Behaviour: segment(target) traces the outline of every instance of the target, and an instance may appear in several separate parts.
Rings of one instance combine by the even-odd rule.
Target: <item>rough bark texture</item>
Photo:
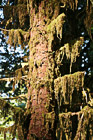
[[[50,7],[52,5],[51,1],[50,4],[47,1],[42,1],[40,4],[38,1],[36,4],[38,3],[37,12],[35,7],[34,9],[34,4],[32,0],[30,4],[31,8],[30,10],[31,16],[31,21],[30,25],[31,27],[30,38],[31,36],[30,43],[30,52],[29,71],[29,83],[30,85],[28,91],[28,98],[30,98],[31,100],[28,99],[28,108],[31,108],[31,119],[29,129],[28,139],[32,139],[32,137],[35,137],[39,139],[48,139],[46,140],[52,139],[52,135],[49,131],[47,124],[45,121],[46,114],[51,111],[53,110],[55,110],[50,107],[50,96],[52,99],[53,93],[52,91],[51,91],[53,87],[53,73],[54,69],[53,65],[52,67],[49,65],[53,64],[53,55],[49,54],[48,45],[48,36],[46,28],[46,24],[48,16],[49,16],[48,13],[45,14],[44,12],[49,12],[47,8],[48,4],[49,4]],[[53,12],[53,11],[52,7],[51,8],[51,12]],[[33,135],[35,136],[31,136],[31,134]],[[50,67],[50,71],[49,69]],[[50,72],[51,70],[51,74]]]
[[[26,81],[28,90],[27,99],[27,107],[24,111],[18,107],[14,107],[10,105],[2,99],[0,99],[0,109],[6,114],[9,110],[13,110],[14,116],[15,124],[8,128],[4,128],[0,127],[0,132],[4,131],[4,139],[6,139],[6,131],[12,133],[13,137],[18,133],[19,140],[86,140],[93,140],[93,131],[92,127],[93,119],[93,100],[90,93],[84,90],[84,72],[79,71],[77,59],[80,55],[84,41],[84,37],[80,35],[85,30],[83,26],[85,23],[85,27],[92,40],[91,30],[90,29],[93,22],[92,17],[93,7],[92,9],[91,1],[87,0],[87,5],[86,1],[76,0],[16,0],[12,6],[8,5],[4,7],[4,14],[7,21],[4,31],[8,31],[9,33],[8,43],[16,49],[17,46],[21,45],[22,49],[28,42],[29,50],[29,73],[27,72],[28,66],[16,70],[14,78],[10,79],[14,81],[13,86],[14,92],[15,88],[15,83],[19,84],[18,83],[22,77],[27,77]],[[8,82],[9,78],[3,78]],[[29,25],[28,25],[30,19],[30,22],[30,28],[28,29]],[[86,7],[83,10],[82,5]],[[28,14],[30,18],[28,21]],[[81,10],[76,8],[80,8],[81,5]],[[83,13],[86,12],[86,14]]]
[[[45,115],[48,111],[48,110],[45,106],[50,103],[49,102],[48,98],[49,92],[46,86],[45,85],[47,81],[45,81],[47,72],[48,62],[48,47],[47,42],[44,37],[46,36],[42,36],[43,32],[45,34],[43,30],[44,29],[44,25],[43,27],[41,23],[41,25],[38,25],[38,27],[32,28],[31,33],[31,39],[30,58],[31,58],[29,63],[30,67],[29,77],[30,79],[30,84],[28,96],[32,98],[28,104],[28,108],[30,107],[32,109],[31,114],[31,120],[29,130],[28,140],[29,139],[31,134],[35,134],[36,136],[37,137],[42,139],[42,135],[46,135],[47,133],[44,126],[44,113]],[[34,42],[36,43],[34,47],[33,43],[35,37],[38,41],[38,43]],[[41,32],[41,33],[37,31],[40,30]]]
[[[72,64],[76,62],[76,59],[79,55],[81,46],[83,43],[83,38],[81,37],[72,41],[72,44],[69,39],[74,39],[72,38],[76,36],[73,32],[77,30],[77,24],[72,26],[74,18],[71,22],[71,17],[65,15],[61,10],[61,4],[68,5],[73,9],[77,7],[77,3],[71,2],[67,3],[67,1],[50,0],[36,1],[32,0],[28,2],[30,15],[30,43],[29,69],[29,78],[28,97],[27,108],[31,110],[31,118],[29,126],[29,132],[27,138],[29,140],[35,139],[44,140],[64,139],[68,140],[73,139],[77,140],[79,134],[79,138],[83,139],[81,135],[83,135],[83,131],[80,133],[79,128],[81,125],[78,119],[78,114],[82,114],[81,112],[73,113],[75,111],[80,111],[80,106],[82,106],[82,103],[86,103],[85,98],[82,94],[84,83],[84,73],[80,72],[73,74],[69,74],[71,72]],[[65,22],[70,27],[68,33],[63,36],[63,27]],[[80,116],[81,122],[84,114]],[[62,36],[65,40],[62,42]],[[92,138],[89,132],[90,139]],[[68,64],[68,70],[66,68]],[[56,121],[57,125],[54,125]],[[74,127],[74,122],[76,124]],[[72,30],[74,27],[74,31]],[[86,138],[86,134],[84,137]],[[62,44],[64,45],[61,47]],[[63,42],[67,43],[65,44]],[[64,75],[68,74],[70,75]],[[68,113],[66,114],[63,113]],[[59,122],[58,120],[59,117]]]

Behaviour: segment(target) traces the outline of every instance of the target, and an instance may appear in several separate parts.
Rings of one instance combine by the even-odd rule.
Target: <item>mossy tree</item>
[[[16,70],[16,74],[13,80],[14,80],[13,84],[18,83],[25,77],[28,91],[27,96],[27,104],[25,109],[23,110],[19,108],[13,107],[8,104],[1,99],[1,103],[3,103],[1,109],[6,111],[6,104],[8,105],[7,110],[11,109],[14,114],[15,125],[4,130],[5,132],[9,130],[15,136],[16,131],[20,140],[37,140],[35,139],[44,140],[70,140],[87,139],[91,140],[93,132],[92,127],[92,122],[93,112],[92,108],[93,102],[91,94],[89,93],[89,89],[84,90],[84,72],[79,70],[81,63],[79,57],[82,53],[82,48],[85,43],[86,37],[92,41],[92,36],[91,32],[93,21],[92,16],[93,12],[93,8],[92,1],[86,0],[35,0],[17,0],[13,1],[7,1],[7,5],[4,8],[5,21],[3,23],[5,27],[4,31],[8,31],[9,35],[8,43],[16,49],[20,44],[23,50],[28,43],[29,49],[29,68],[24,66],[22,69]],[[30,69],[28,72],[26,68]]]

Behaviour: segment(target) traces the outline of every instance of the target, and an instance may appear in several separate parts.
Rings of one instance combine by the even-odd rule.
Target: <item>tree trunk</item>
[[[47,41],[42,34],[45,34],[44,30],[44,26],[43,26],[39,24],[37,28],[36,27],[34,28],[33,26],[31,33],[31,38],[38,38],[37,41],[39,41],[36,45],[30,48],[30,60],[29,64],[30,68],[29,76],[30,80],[30,86],[28,92],[30,98],[31,96],[31,100],[29,100],[28,107],[29,108],[30,106],[31,110],[31,119],[30,124],[29,131],[28,140],[30,137],[29,135],[34,134],[39,138],[42,139],[42,135],[43,136],[47,134],[46,129],[44,126],[44,116],[47,112],[48,114],[48,108],[46,107],[49,103],[49,97],[48,99],[49,92],[46,86],[45,87],[46,82],[45,79],[46,79],[48,64],[48,46]],[[33,39],[31,42],[31,46],[33,43]],[[42,31],[38,33],[38,30]],[[48,139],[50,139],[49,137]]]
[[[72,64],[76,62],[76,58],[79,56],[81,45],[83,45],[83,38],[81,37],[78,38],[77,29],[78,29],[77,24],[72,24],[77,22],[75,15],[72,11],[68,10],[68,13],[65,9],[63,13],[62,9],[60,9],[65,7],[65,2],[61,3],[61,1],[57,0],[43,0],[38,1],[36,0],[32,0],[28,3],[29,4],[30,22],[30,37],[29,48],[30,52],[29,61],[29,77],[28,96],[27,109],[31,109],[31,117],[29,127],[29,131],[27,136],[27,140],[37,140],[35,139],[44,140],[49,140],[64,139],[68,140],[73,139],[77,139],[78,134],[80,139],[82,134],[83,136],[83,131],[79,133],[79,128],[81,124],[78,119],[79,115],[81,123],[88,123],[81,120],[85,117],[84,114],[85,113],[89,114],[83,110],[81,114],[80,110],[80,106],[85,103],[85,101],[82,95],[83,86],[84,82],[84,72],[78,72],[74,73],[77,69],[73,70],[73,74],[71,74]],[[64,36],[62,36],[64,22],[66,21],[65,28],[67,26],[66,32],[64,32]],[[73,10],[73,3],[68,2]],[[73,133],[72,131],[75,127],[75,131]],[[76,121],[76,125],[72,124]],[[64,3],[63,7],[60,5]],[[73,15],[73,20],[72,18]],[[66,16],[66,20],[65,19]]]
[[[48,35],[46,31],[47,25],[50,23],[51,19],[47,16],[51,16],[54,11],[55,15],[55,19],[56,18],[58,11],[53,9],[55,2],[58,9],[59,5],[59,2],[54,1],[54,2],[49,2],[45,0],[40,2],[35,3],[31,0],[30,5],[31,9],[30,10],[30,25],[31,29],[30,36],[30,46],[29,69],[29,81],[28,96],[28,100],[27,107],[30,108],[31,108],[31,119],[29,129],[28,140],[31,139],[32,135],[33,135],[41,140],[42,139],[52,140],[52,136],[48,129],[47,122],[45,125],[45,120],[46,114],[52,111],[54,111],[54,108],[51,108],[50,103],[50,96],[52,99],[53,93],[53,89],[54,73],[53,75],[54,69],[54,64],[53,55],[49,55],[48,40]],[[51,63],[53,66],[50,66]],[[36,6],[38,7],[33,7]],[[50,12],[51,14],[48,13]],[[51,5],[51,9],[50,7]],[[50,71],[49,69],[50,67]]]

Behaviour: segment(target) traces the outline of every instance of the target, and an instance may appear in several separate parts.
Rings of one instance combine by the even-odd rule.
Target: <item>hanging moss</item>
[[[75,140],[79,139],[83,140],[87,138],[87,134],[89,138],[92,139],[93,131],[91,124],[93,123],[93,109],[87,106],[85,106],[79,114],[79,119],[78,126],[75,138],[74,137]],[[89,133],[87,133],[88,130]]]
[[[31,110],[27,110],[27,111],[19,107],[12,106],[4,100],[2,99],[0,99],[0,109],[2,112],[2,116],[6,117],[7,117],[9,113],[12,117],[14,122],[15,123],[11,126],[7,127],[2,127],[2,124],[0,127],[0,132],[2,132],[6,134],[8,131],[14,138],[16,135],[17,134],[19,138],[20,139],[25,140],[25,136],[27,132],[26,128],[27,129],[26,125],[27,127],[28,123],[28,117],[30,120],[29,116],[30,117]],[[24,125],[24,124],[26,124],[25,128]],[[6,116],[5,115],[6,112]]]
[[[72,104],[72,102],[74,103],[74,100],[73,102],[72,100],[74,95],[73,93],[76,92],[76,96],[77,96],[75,101],[78,103],[78,102],[81,103],[82,93],[81,94],[84,83],[84,73],[82,72],[76,72],[76,73],[69,75],[71,74],[67,75],[66,75],[62,77],[60,77],[54,80],[54,81],[55,97],[58,103],[58,106],[61,106],[63,104],[67,104],[65,103]]]
[[[66,115],[65,113],[59,114],[60,128],[59,126],[60,130],[60,139],[64,140],[62,139],[66,138],[66,140],[71,140],[72,136],[72,131],[71,133],[72,129],[72,125],[71,116],[71,112],[68,112]],[[56,130],[56,135],[58,138],[58,133]],[[63,137],[63,135],[64,135],[64,136]]]
[[[93,132],[91,124],[93,121],[93,109],[91,107],[85,106],[80,112],[76,112],[60,113],[59,116],[59,122],[58,127],[56,131],[56,134],[57,138],[61,139],[62,140],[66,139],[67,140],[71,140],[73,139],[72,135],[73,137],[73,131],[72,127],[73,129],[72,124],[74,122],[71,122],[75,120],[73,120],[74,118],[72,117],[77,116],[78,120],[76,121],[78,121],[78,125],[76,129],[77,129],[76,133],[76,137],[75,135],[74,140],[82,139],[81,140],[87,139],[87,134],[88,136],[91,140]],[[87,132],[88,130],[88,134]]]
[[[14,124],[12,126],[6,127],[2,127],[1,125],[0,130],[0,132],[4,132],[5,133],[10,132],[10,135],[11,133],[14,137],[16,134],[17,124],[18,121],[19,123],[19,119],[20,118],[16,118],[19,113],[20,114],[24,112],[23,111],[21,108],[12,106],[8,103],[2,99],[0,99],[0,110],[2,111],[2,115],[5,117],[9,116],[8,115],[8,114],[12,114],[13,120],[14,120]],[[17,119],[17,123],[16,120]]]
[[[12,106],[4,100],[2,99],[0,99],[0,110],[2,110],[6,112],[7,114],[8,112],[8,111],[12,110],[14,113],[17,113],[23,110],[21,108]],[[9,110],[9,109],[10,109],[10,110]]]
[[[0,127],[0,133],[2,133],[2,132],[6,134],[8,131],[11,135],[12,134],[13,137],[17,136],[16,135],[16,125],[11,126],[6,128],[4,127]]]
[[[58,15],[60,10],[60,5],[59,7],[60,1],[56,0],[51,0],[47,1],[45,0],[41,1],[43,0],[36,1],[38,0],[33,0],[31,1],[27,1],[27,7],[29,8],[27,8],[31,16],[30,21],[30,26],[32,27],[37,25],[39,20],[41,23],[42,21],[42,25],[46,24],[47,25],[52,21],[50,20],[54,20]],[[43,18],[44,20],[41,19]]]
[[[75,63],[76,62],[76,58],[79,57],[80,52],[81,48],[81,44],[82,46],[84,41],[83,37],[80,37],[80,39],[74,41],[74,44],[70,44],[68,43],[66,44],[57,51],[56,51],[55,55],[55,59],[56,63],[58,66],[62,65],[63,59],[66,54],[67,59],[71,60],[70,61],[70,71],[71,73],[72,63]]]
[[[9,29],[9,35],[8,44],[10,44],[10,45],[15,47],[16,46],[20,46],[18,45],[24,46],[24,43],[25,42],[28,42],[29,34],[29,32],[26,32],[20,29],[16,29],[15,31],[15,29],[11,29],[10,31]],[[23,41],[24,41],[24,42],[23,42]]]
[[[54,126],[55,116],[55,112],[53,111],[54,112],[47,113],[45,116],[46,127],[48,130],[52,128],[53,130]],[[49,123],[51,123],[51,128],[49,128]]]
[[[57,36],[58,38],[58,35],[61,40],[62,38],[62,28],[65,21],[65,14],[63,13],[60,15],[55,19],[48,25],[47,31],[53,34],[53,36],[56,32]]]
[[[64,8],[67,7],[67,8],[71,8],[72,10],[76,9],[78,4],[78,0],[73,1],[75,0],[62,0],[60,1],[64,4]]]
[[[29,101],[31,106],[33,100],[37,97],[39,92],[41,88],[46,89],[47,93],[45,92],[47,95],[46,99],[47,98],[48,100],[44,105],[47,110],[47,112],[51,106],[53,112],[50,112],[45,115],[45,111],[43,114],[42,112],[42,117],[45,117],[45,122],[44,122],[49,132],[49,124],[53,129],[54,125],[54,121],[57,116],[59,119],[60,124],[60,128],[57,129],[57,138],[58,136],[58,132],[61,128],[60,135],[60,139],[63,140],[61,139],[71,140],[72,138],[72,122],[71,118],[74,114],[72,112],[64,113],[55,116],[54,107],[52,102],[56,102],[57,100],[57,105],[59,109],[63,104],[67,104],[70,106],[75,103],[81,103],[81,100],[83,100],[82,90],[84,82],[84,74],[83,72],[79,72],[61,77],[60,71],[59,68],[62,64],[64,56],[70,61],[71,61],[70,68],[70,73],[71,71],[72,63],[76,62],[76,59],[79,55],[81,46],[83,43],[83,38],[81,37],[77,40],[74,41],[74,43],[68,43],[66,44],[57,51],[53,52],[54,46],[53,42],[56,35],[56,37],[61,43],[62,39],[63,25],[64,25],[66,16],[63,12],[60,16],[59,14],[60,8],[61,10],[59,3],[63,2],[64,6],[62,7],[70,8],[74,10],[78,5],[78,0],[26,0],[16,0],[16,4],[19,4],[16,9],[13,6],[14,13],[12,13],[13,11],[9,8],[9,12],[12,11],[10,15],[6,13],[6,15],[9,15],[9,19],[6,25],[6,28],[9,28],[9,26],[14,19],[11,18],[11,16],[18,17],[19,23],[21,28],[25,28],[26,18],[27,12],[26,5],[24,6],[20,5],[27,2],[28,9],[30,17],[30,25],[31,29],[30,33],[31,37],[29,43],[30,56],[29,65],[29,71],[28,78],[29,76],[28,87],[30,92],[30,96],[28,98]],[[19,45],[23,46],[24,45],[24,41],[28,41],[29,35],[30,34],[19,29],[17,30],[10,30],[8,43],[11,45],[17,46]],[[24,116],[19,108],[12,109],[15,114],[14,118],[16,118],[16,125],[10,128],[14,131],[13,132],[17,130],[20,139],[24,140],[24,134],[23,129],[24,129],[21,124],[22,120],[24,124],[24,122],[25,118],[22,117]],[[75,139],[78,139],[78,134],[82,136],[83,136],[84,131],[80,129],[81,126],[84,127],[85,132],[86,132],[86,125],[90,127],[92,126],[89,123],[89,122],[91,118],[91,114],[89,120],[89,115],[86,114],[88,113],[82,112],[86,110],[90,110],[90,108],[85,108],[81,113],[79,113],[80,115],[80,120]],[[41,48],[39,48],[41,44],[44,44],[46,48],[48,48],[44,53],[45,57],[48,56],[47,60],[48,64],[46,64],[46,72],[44,73],[44,77],[42,77],[38,78],[39,72],[42,73],[42,69],[40,70],[39,70],[42,65],[42,60],[35,58],[38,58],[39,53],[37,52]],[[15,75],[16,77],[14,82],[14,88],[16,82],[18,83],[23,75],[27,73],[24,68],[17,70]],[[36,101],[38,106],[35,106],[37,107],[33,107],[30,111],[32,114],[36,113],[36,116],[34,114],[34,118],[39,116],[39,112],[35,110],[41,109],[42,101],[42,99],[40,99],[39,106],[38,104],[38,100]],[[83,116],[85,117],[85,121],[82,120],[82,113],[84,114]],[[55,79],[55,71],[57,76],[56,77],[60,76],[59,78]],[[55,62],[57,65],[56,70],[55,67]],[[91,106],[92,102],[88,104]],[[68,111],[66,107],[66,112]],[[31,135],[31,139],[33,139],[32,136]],[[83,123],[83,126],[80,124]],[[85,135],[84,138],[86,137],[86,133]],[[54,98],[54,94],[55,92],[55,96]],[[35,118],[31,119],[35,120]],[[55,53],[55,57],[54,54],[52,53]],[[6,105],[2,106],[5,107]],[[35,138],[33,138],[36,139],[36,135]],[[39,29],[40,26],[40,31]]]
[[[62,37],[62,33],[63,25],[65,21],[65,14],[63,13],[60,15],[49,24],[47,28],[47,32],[49,33],[49,45],[48,50],[51,51],[52,46],[52,42],[54,39],[54,35],[56,35],[58,39],[60,39],[61,41]]]
[[[12,79],[9,80],[13,80],[13,89],[12,89],[14,93],[15,89],[15,85],[17,84],[18,86],[19,83],[22,84],[22,82],[24,79],[26,86],[28,82],[27,80],[28,70],[28,65],[27,65],[22,68],[16,70],[15,73],[15,77]]]
[[[27,4],[27,0],[16,0],[18,4]]]
[[[93,12],[93,7],[91,3],[90,6],[87,6],[86,11],[86,17],[84,21],[85,26],[88,33],[91,39],[93,39],[92,36],[91,32],[91,28],[93,24],[93,14],[92,16]]]
[[[30,28],[29,27],[28,23],[29,25],[29,19],[27,10],[27,6],[26,3],[18,3],[16,6],[16,4],[12,6],[7,5],[5,6],[4,7],[4,15],[6,20],[7,18],[7,22],[5,24],[5,28],[9,29],[14,28],[15,28],[15,29],[19,27],[20,28],[26,30],[28,29],[26,28]]]

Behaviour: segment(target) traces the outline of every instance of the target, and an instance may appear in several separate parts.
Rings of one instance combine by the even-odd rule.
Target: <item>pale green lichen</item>
[[[80,96],[81,98],[82,96],[82,91],[84,83],[84,73],[82,72],[76,72],[76,73],[63,76],[64,77],[60,77],[54,80],[54,87],[55,93],[55,97],[57,101],[59,106],[63,105],[61,104],[67,104],[65,103],[72,104],[72,99],[74,95],[73,94],[75,91],[74,92],[75,88],[77,93],[76,92],[76,96],[78,94],[77,102],[81,102]],[[81,94],[80,92],[81,90]]]
[[[56,137],[62,140],[63,140],[65,136],[66,140],[72,140],[73,138],[73,132],[74,134],[73,127],[73,121],[77,121],[78,124],[76,130],[77,130],[75,135],[74,140],[82,139],[81,140],[87,139],[87,132],[88,130],[88,135],[91,140],[92,138],[93,132],[92,128],[93,114],[93,109],[91,107],[87,106],[85,106],[82,110],[78,112],[74,112],[60,113],[59,116],[59,122],[58,126],[56,130]],[[76,118],[78,119],[74,120],[76,116]]]
[[[63,8],[67,7],[65,8],[71,8],[72,10],[77,9],[78,1],[79,0],[61,0],[61,2],[65,5],[61,7]]]
[[[83,46],[84,39],[85,38],[81,37],[77,40],[73,42],[76,42],[73,44],[66,43],[68,44],[66,44],[57,51],[56,50],[55,56],[55,60],[57,64],[58,65],[62,65],[63,59],[66,54],[67,59],[71,60],[70,61],[70,72],[71,74],[72,63],[75,63],[76,62],[76,58],[79,57],[80,52],[81,48],[82,44]]]
[[[52,46],[52,42],[54,39],[54,37],[55,33],[57,37],[60,41],[62,38],[62,33],[63,25],[65,22],[65,14],[63,13],[61,14],[49,24],[47,28],[47,32],[49,33],[49,44],[48,51],[51,51]]]
[[[80,111],[79,115],[79,119],[78,126],[75,138],[73,139],[75,140],[79,139],[83,140],[87,138],[87,129],[89,132],[89,136],[91,140],[92,138],[92,133],[91,132],[93,131],[91,125],[92,120],[93,116],[93,109],[87,106],[86,106]]]
[[[51,123],[51,128],[53,129],[54,128],[55,116],[55,112],[53,110],[52,112],[46,113],[45,118],[46,123],[45,127],[49,130],[49,123]]]
[[[25,42],[27,41],[28,43],[29,33],[29,32],[24,31],[20,29],[12,29],[10,30],[9,31],[8,45],[9,43],[12,47],[14,44],[14,48],[16,46],[22,45],[20,46],[24,46],[24,43]],[[24,40],[24,42],[22,41]]]
[[[63,25],[65,21],[65,14],[63,13],[60,15],[49,24],[47,28],[47,31],[54,35],[55,34],[57,34],[57,37],[60,39],[62,39],[62,31]]]

